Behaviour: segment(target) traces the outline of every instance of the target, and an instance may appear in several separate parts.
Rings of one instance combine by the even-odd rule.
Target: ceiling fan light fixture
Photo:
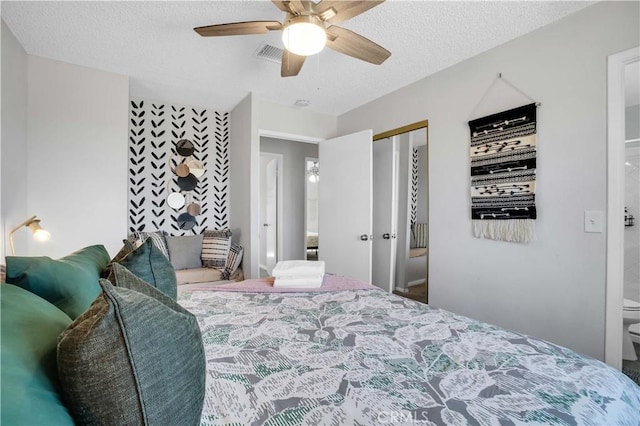
[[[303,56],[310,56],[318,53],[323,49],[326,44],[327,38],[325,29],[318,21],[318,19],[312,16],[297,16],[289,20],[283,31],[282,40],[286,49],[293,54]]]

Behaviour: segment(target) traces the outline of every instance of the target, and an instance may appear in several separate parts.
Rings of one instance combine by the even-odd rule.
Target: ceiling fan
[[[317,3],[309,0],[272,0],[276,7],[287,13],[284,24],[277,21],[253,21],[222,24],[193,28],[202,37],[259,34],[283,30],[283,41],[285,48],[282,58],[281,77],[296,76],[301,69],[307,56],[320,52],[326,46],[336,51],[373,64],[380,65],[391,55],[389,51],[361,35],[335,25],[361,14],[384,2],[384,0],[349,1],[345,0],[323,0]]]

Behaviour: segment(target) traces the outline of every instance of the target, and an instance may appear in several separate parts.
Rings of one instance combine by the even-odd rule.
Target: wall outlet
[[[584,233],[603,233],[603,211],[585,211],[584,218]]]

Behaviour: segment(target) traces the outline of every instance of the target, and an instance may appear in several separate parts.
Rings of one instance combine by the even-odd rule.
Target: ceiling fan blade
[[[304,11],[313,11],[313,3],[308,0],[271,0],[280,10],[284,12],[289,13],[293,16],[297,16]]]
[[[370,40],[358,34],[343,28],[335,26],[331,26],[326,29],[327,35],[327,47],[344,54],[373,64],[380,65],[391,56],[391,52]]]
[[[216,36],[245,35],[254,34],[262,34],[270,31],[282,29],[282,24],[277,21],[251,21],[247,22],[242,22],[222,24],[193,28],[197,33],[203,37]]]
[[[296,55],[284,49],[281,64],[281,76],[284,77],[296,76],[300,71],[305,61],[306,56]]]
[[[324,0],[314,6],[315,11],[320,15],[322,19],[332,24],[339,24],[345,21],[363,13],[384,2],[383,0],[346,1]]]

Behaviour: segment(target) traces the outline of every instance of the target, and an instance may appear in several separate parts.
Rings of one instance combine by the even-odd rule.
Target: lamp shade
[[[282,38],[284,44],[287,50],[296,55],[305,56],[313,55],[320,52],[326,44],[327,39],[325,29],[320,25],[309,19],[310,17],[299,16],[290,20],[290,24],[285,27],[283,31]]]
[[[49,241],[51,236],[49,232],[44,229],[40,226],[40,220],[36,216],[32,216],[23,222],[12,229],[9,234],[9,238],[12,255],[15,255],[15,249],[13,240],[13,236],[16,231],[23,227],[29,227],[33,233],[33,239],[39,242],[44,242]]]

